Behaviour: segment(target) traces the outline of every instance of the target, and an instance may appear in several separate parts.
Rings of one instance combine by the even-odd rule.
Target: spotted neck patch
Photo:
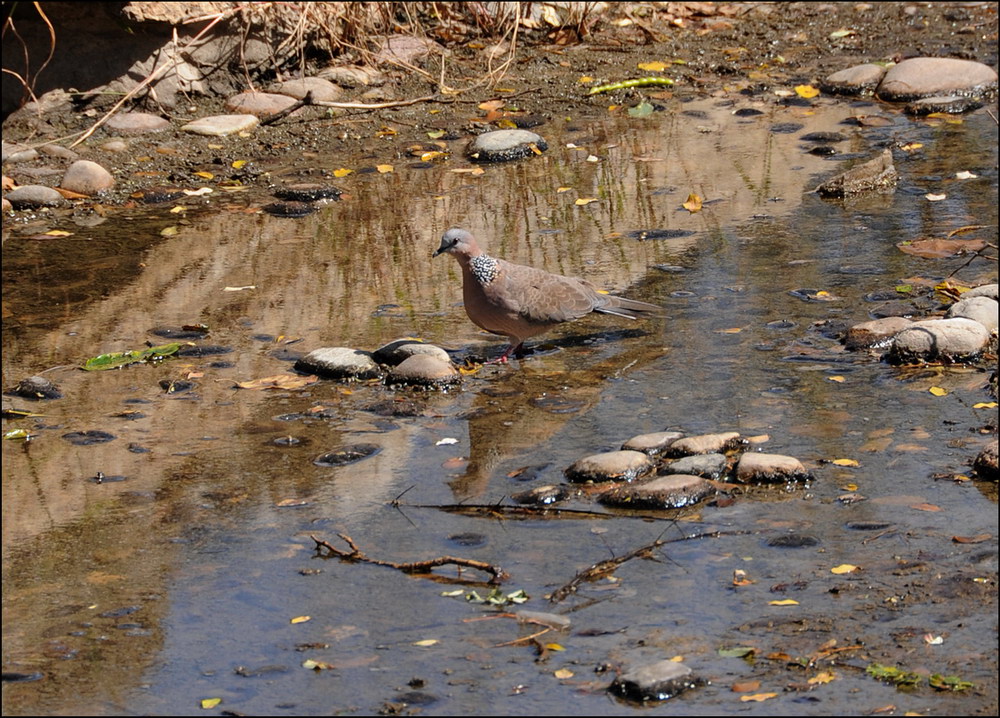
[[[469,265],[472,273],[478,282],[484,285],[491,283],[499,275],[499,266],[497,260],[485,254],[481,254],[473,257],[469,260]]]

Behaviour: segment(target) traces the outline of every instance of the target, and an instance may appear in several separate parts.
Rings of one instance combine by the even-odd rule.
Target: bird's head
[[[442,237],[440,247],[431,255],[435,257],[443,253],[450,253],[458,257],[464,257],[468,258],[478,256],[481,252],[472,234],[465,230],[457,227],[448,229]]]

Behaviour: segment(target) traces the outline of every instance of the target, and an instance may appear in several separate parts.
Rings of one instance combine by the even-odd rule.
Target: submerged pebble
[[[613,486],[598,496],[598,501],[603,504],[619,508],[664,509],[681,508],[696,503],[710,495],[713,491],[712,485],[704,479],[698,476],[681,474],[673,474],[647,480]]]
[[[629,481],[650,473],[655,466],[646,454],[636,451],[621,450],[592,455],[578,460],[565,470],[565,474],[570,481],[579,483],[590,482],[601,482],[617,480],[624,480]]]
[[[519,159],[541,153],[548,149],[546,141],[539,135],[528,130],[518,129],[489,131],[476,137],[469,145],[466,150],[467,157],[474,162],[484,163],[489,162],[502,162]]]
[[[369,352],[346,347],[325,347],[316,349],[300,359],[294,365],[295,370],[308,374],[314,374],[323,378],[344,379],[369,379],[381,376],[381,371]]]
[[[659,701],[671,698],[686,690],[696,686],[698,682],[695,678],[691,669],[682,663],[669,660],[662,660],[657,662],[636,667],[624,672],[616,678],[609,688],[610,692],[632,701],[641,702]]]

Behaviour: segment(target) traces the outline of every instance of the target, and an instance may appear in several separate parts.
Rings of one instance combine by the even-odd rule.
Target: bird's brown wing
[[[593,311],[600,297],[592,285],[580,279],[552,274],[532,267],[514,264],[500,260],[501,274],[485,289],[492,299],[503,306],[505,310],[523,317],[527,321],[542,324],[556,323],[574,320]]]

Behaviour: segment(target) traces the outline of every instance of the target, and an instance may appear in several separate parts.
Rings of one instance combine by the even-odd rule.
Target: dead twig
[[[441,556],[422,561],[401,563],[371,558],[361,551],[350,536],[342,533],[337,534],[350,548],[349,552],[338,548],[325,541],[314,536],[310,536],[316,544],[317,552],[324,548],[327,552],[326,557],[337,556],[345,560],[361,562],[393,568],[409,574],[431,573],[433,568],[448,565],[477,569],[491,575],[490,584],[498,584],[509,577],[501,567],[477,560],[448,556]]]
[[[612,573],[621,565],[635,558],[654,559],[652,552],[665,544],[704,538],[715,538],[725,535],[736,535],[749,533],[744,531],[728,532],[717,531],[699,534],[695,534],[667,540],[658,539],[649,544],[640,547],[626,554],[594,564],[576,574],[569,582],[552,592],[549,598],[550,603],[558,603],[576,591],[581,583],[594,581]]]
[[[291,105],[279,111],[260,119],[259,124],[263,126],[272,124],[280,120],[303,107],[313,105],[314,103],[311,89],[304,97]]]

